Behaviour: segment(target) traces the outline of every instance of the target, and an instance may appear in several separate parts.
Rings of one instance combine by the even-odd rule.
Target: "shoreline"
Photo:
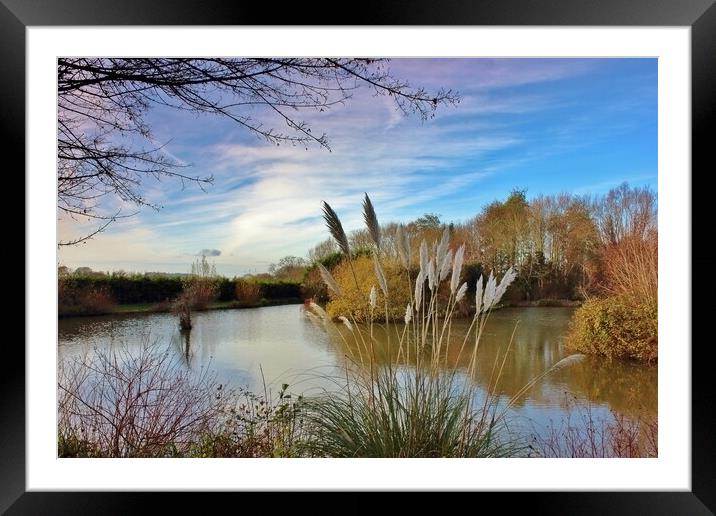
[[[137,303],[135,304],[123,304],[117,305],[110,311],[94,313],[72,313],[58,314],[58,319],[107,315],[139,314],[144,313],[171,313],[171,306],[164,303]],[[216,310],[258,308],[265,307],[298,304],[305,303],[302,298],[282,298],[280,299],[264,299],[258,303],[246,303],[239,301],[217,301],[204,308],[193,310],[197,312]],[[561,307],[576,308],[582,306],[583,301],[564,299],[541,299],[533,301],[518,301],[499,305],[494,309],[507,308],[524,308]]]
[[[505,303],[503,307],[565,307],[576,308],[583,305],[584,301],[579,300],[561,299],[546,298],[532,301],[521,301]]]
[[[107,315],[118,315],[148,313],[170,313],[172,309],[170,304],[162,303],[139,303],[135,304],[124,304],[116,305],[112,310],[99,313],[70,313],[58,314],[58,319],[74,318],[79,317],[89,317]],[[238,309],[256,308],[297,304],[301,304],[305,301],[299,298],[283,298],[279,299],[263,299],[257,303],[247,303],[235,300],[231,301],[218,301],[210,304],[204,308],[192,310],[198,312],[217,310]]]

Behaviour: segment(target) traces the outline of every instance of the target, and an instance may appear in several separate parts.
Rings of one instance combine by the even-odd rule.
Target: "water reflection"
[[[146,314],[64,319],[59,321],[59,359],[63,360],[92,350],[122,345],[138,349],[143,343],[157,341],[168,343],[182,358],[184,365],[193,370],[208,368],[215,372],[219,381],[261,392],[265,387],[276,392],[282,383],[290,383],[292,392],[309,394],[319,389],[336,387],[327,375],[344,365],[346,356],[358,357],[355,335],[342,325],[315,326],[303,316],[301,306],[291,305],[255,309],[202,312],[194,314],[192,331],[180,333],[176,318],[169,314]],[[487,389],[494,369],[504,364],[502,375],[494,390],[502,399],[509,399],[530,381],[567,355],[563,341],[573,308],[519,308],[499,310],[491,315],[479,344],[477,366],[472,379],[483,391]],[[545,377],[516,402],[515,414],[542,422],[559,419],[566,409],[564,405],[565,392],[591,399],[596,410],[607,413],[612,410],[630,417],[655,415],[657,408],[657,368],[634,363],[611,361],[600,358],[590,358]],[[474,342],[468,342],[461,357],[459,352],[470,321],[458,320],[451,327],[447,363],[465,370]],[[390,342],[383,327],[375,325],[376,357],[397,354],[398,334],[403,327],[392,325]],[[415,357],[411,356],[403,362],[414,363]]]

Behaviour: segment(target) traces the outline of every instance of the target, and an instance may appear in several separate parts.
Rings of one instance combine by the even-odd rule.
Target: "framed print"
[[[712,260],[693,255],[693,224],[705,220],[706,188],[693,189],[693,168],[706,168],[712,119],[716,8],[710,0],[665,3],[559,2],[543,5],[514,1],[482,7],[449,2],[441,8],[363,7],[349,23],[316,23],[284,11],[269,17],[256,6],[203,7],[187,2],[115,5],[70,0],[52,4],[1,0],[2,100],[8,150],[26,148],[26,347],[3,378],[2,508],[10,514],[71,511],[79,504],[95,513],[137,507],[148,491],[466,491],[485,497],[512,490],[533,506],[569,514],[625,512],[713,514],[714,453],[704,339],[693,339],[693,322],[708,304],[692,298],[691,271],[707,272]]]

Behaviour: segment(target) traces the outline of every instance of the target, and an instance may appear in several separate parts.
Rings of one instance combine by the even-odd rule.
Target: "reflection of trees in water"
[[[191,367],[191,355],[192,357],[191,348],[191,328],[180,330],[181,340],[183,346],[183,350],[182,354],[187,365]]]
[[[575,367],[575,371],[569,377],[568,385],[571,392],[588,397],[593,401],[607,403],[612,410],[625,416],[637,418],[642,415],[656,415],[657,411],[658,371],[656,367],[630,362],[614,360],[610,361],[601,357],[592,357]]]
[[[538,376],[569,354],[563,347],[563,342],[573,310],[561,308],[534,308],[517,310],[507,309],[492,313],[479,343],[477,368],[473,380],[484,389],[493,388],[495,393],[502,397],[510,398],[534,378]],[[541,405],[561,405],[566,391],[590,399],[595,403],[604,404],[619,413],[634,417],[639,413],[656,414],[657,369],[639,364],[605,360],[601,358],[589,358],[544,377],[515,404],[520,407],[528,400]],[[466,369],[474,343],[474,334],[461,355],[459,353],[469,322],[458,320],[452,325],[451,342],[447,357],[448,366]],[[343,327],[337,327],[334,340],[347,355],[358,358],[359,338]],[[377,361],[386,362],[388,353],[388,338],[383,325],[373,325]],[[397,354],[396,326],[399,333],[403,326],[391,325],[391,354],[394,360]],[[503,366],[502,374],[498,384],[494,385],[497,372]],[[415,356],[410,356],[409,364],[415,364]],[[364,338],[368,340],[367,329],[363,326]],[[514,330],[514,338],[510,347],[509,345]]]

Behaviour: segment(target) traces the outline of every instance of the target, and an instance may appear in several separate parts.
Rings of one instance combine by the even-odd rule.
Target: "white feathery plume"
[[[322,326],[324,323],[318,316],[313,313],[309,311],[306,311],[305,314],[310,321],[317,326]]]
[[[450,283],[451,293],[455,293],[458,286],[464,257],[465,246],[463,243],[458,249],[455,254],[452,265],[452,274]]]
[[[465,282],[464,281],[457,291],[456,295],[455,302],[460,302],[465,295],[467,290],[467,283]]]
[[[377,303],[377,293],[375,287],[376,286],[372,286],[369,296],[370,307],[375,310]]]
[[[425,280],[423,270],[421,269],[418,274],[415,285],[414,298],[415,306],[418,307],[422,300],[422,294],[424,286],[424,282]]]
[[[404,317],[405,324],[408,324],[412,319],[412,308],[410,304],[407,304],[407,305]]]
[[[328,320],[328,316],[324,309],[319,305],[312,301],[311,301],[308,308],[316,315],[320,317],[322,320],[326,321]]]
[[[332,290],[336,295],[340,296],[341,292],[340,288],[335,280],[329,271],[321,263],[317,263],[319,271],[323,280],[326,284],[328,288]]]
[[[447,251],[449,246],[450,234],[450,230],[446,227],[443,232],[441,240],[436,250],[436,263],[441,267]]]
[[[380,264],[376,254],[373,254],[374,266],[375,273],[378,280],[379,285],[385,297],[387,298],[388,292],[387,281],[383,270]]]
[[[442,266],[440,267],[439,282],[443,281],[447,277],[451,270],[452,266],[453,256],[453,252],[451,248],[445,255],[442,262]]]
[[[586,355],[577,353],[576,354],[572,354],[562,359],[555,364],[550,368],[548,372],[552,373],[561,369],[572,365],[576,363],[580,362],[586,358]]]
[[[428,256],[428,251],[427,242],[423,239],[421,243],[419,253],[420,251],[420,269],[423,273],[423,275],[427,274]]]
[[[409,237],[407,233],[406,233],[402,224],[399,224],[396,232],[397,248],[400,261],[403,267],[407,269],[410,267],[410,256]]]
[[[428,285],[431,291],[433,290],[436,284],[436,276],[437,276],[435,260],[431,258],[428,265]]]
[[[344,316],[339,316],[339,320],[342,321],[345,326],[351,331],[353,331],[353,327],[349,320]]]
[[[514,269],[510,267],[503,277],[501,281],[497,287],[495,295],[494,304],[496,304],[500,301],[506,290],[516,277],[516,273]]]
[[[484,311],[487,311],[491,309],[494,303],[496,287],[496,279],[492,271],[491,271],[487,282],[485,288],[483,299]]]
[[[483,277],[484,276],[480,275],[477,281],[476,286],[476,295],[475,299],[476,309],[476,315],[480,315],[482,307],[483,291]]]

